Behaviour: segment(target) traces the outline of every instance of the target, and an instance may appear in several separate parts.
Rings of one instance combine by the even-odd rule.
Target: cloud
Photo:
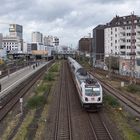
[[[15,23],[23,25],[24,33],[24,38],[25,40],[30,42],[31,40],[31,32],[35,31],[39,31],[46,35],[50,35],[49,34],[60,37],[60,43],[67,44],[77,44],[79,39],[83,36],[88,35],[89,32],[92,32],[92,29],[99,24],[104,24],[110,21],[116,14],[120,16],[124,16],[129,14],[133,11],[135,11],[135,14],[140,15],[140,8],[139,10],[140,1],[138,0],[132,1],[134,0],[80,0],[76,0],[73,2],[70,0],[56,0],[58,1],[52,0],[27,0],[29,1],[23,0],[4,0],[2,4],[1,3],[0,16],[0,22]],[[5,27],[1,23],[0,30],[2,32],[8,32],[8,29],[6,24]]]

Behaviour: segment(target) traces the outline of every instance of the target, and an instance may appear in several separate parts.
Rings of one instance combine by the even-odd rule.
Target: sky
[[[31,42],[31,33],[34,31],[38,31],[42,33],[47,36],[49,35],[56,36],[60,39],[60,45],[64,45],[71,46],[76,48],[81,37],[88,36],[90,32],[92,36],[92,29],[96,27],[97,25],[101,24],[105,24],[111,21],[113,17],[117,15],[121,16],[130,15],[134,10],[134,14],[140,16],[140,0],[72,0],[16,0],[5,0],[1,3],[0,14],[0,32],[8,35],[9,22],[11,25],[12,23],[19,24],[23,26],[23,37],[25,42]]]

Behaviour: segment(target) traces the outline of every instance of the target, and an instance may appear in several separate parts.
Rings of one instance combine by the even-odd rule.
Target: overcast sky
[[[18,0],[5,0],[1,2],[0,15],[0,23],[14,23],[18,24],[23,25],[24,35],[24,39],[27,43],[31,41],[31,33],[34,31],[39,31],[43,33],[43,35],[49,35],[58,36],[60,39],[60,44],[67,45],[74,47],[76,47],[80,38],[86,36],[90,33],[92,33],[92,29],[96,26],[100,24],[104,24],[108,22],[116,15],[123,16],[131,14],[134,11],[136,15],[140,15],[140,0],[72,0]],[[8,34],[8,24],[0,24],[0,32],[5,33],[3,35]]]

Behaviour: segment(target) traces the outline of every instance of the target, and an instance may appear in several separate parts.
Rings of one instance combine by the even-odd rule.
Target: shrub
[[[45,74],[44,80],[46,81],[50,81],[54,80],[54,77],[52,73],[50,71],[46,76]]]
[[[38,86],[35,92],[35,93],[39,94],[37,93],[41,93],[47,90],[47,86],[45,85],[42,85]]]
[[[40,107],[45,104],[46,100],[44,97],[45,96],[35,96],[31,98],[30,98],[28,102],[27,103],[27,107],[31,109],[32,109]]]
[[[140,87],[137,85],[131,84],[133,85],[129,85],[126,90],[129,92],[134,93],[140,91]]]
[[[119,103],[117,99],[109,95],[105,95],[107,96],[104,96],[104,100],[105,102],[106,103],[111,106],[114,107],[118,107],[119,105]]]

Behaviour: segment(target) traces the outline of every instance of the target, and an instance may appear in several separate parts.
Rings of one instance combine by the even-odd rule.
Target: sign
[[[23,101],[23,98],[20,98],[20,103],[24,102]]]

